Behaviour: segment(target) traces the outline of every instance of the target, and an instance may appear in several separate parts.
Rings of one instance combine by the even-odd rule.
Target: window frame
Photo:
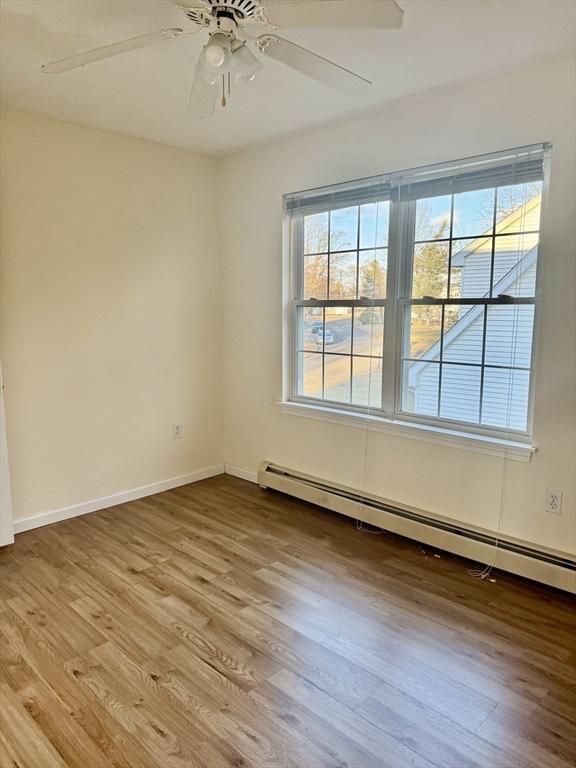
[[[389,199],[390,207],[387,252],[387,287],[385,299],[329,299],[321,300],[299,298],[304,294],[304,216],[285,212],[285,242],[288,267],[288,289],[285,293],[287,300],[288,331],[286,335],[288,376],[284,377],[283,402],[319,408],[324,414],[331,409],[336,414],[349,414],[397,425],[420,426],[427,430],[436,429],[443,433],[452,431],[456,435],[501,440],[512,439],[518,444],[531,445],[533,432],[535,386],[542,258],[543,224],[548,197],[551,144],[543,144],[435,166],[427,166],[406,172],[414,176],[429,173],[432,180],[440,181],[446,177],[446,170],[460,162],[481,164],[489,159],[537,148],[542,153],[542,197],[534,297],[474,297],[435,299],[414,299],[410,296],[414,253],[416,206],[418,198],[399,202],[393,193],[368,202],[383,202]],[[531,356],[528,383],[527,430],[493,426],[447,418],[414,414],[402,410],[403,347],[406,334],[405,307],[414,305],[445,306],[457,304],[479,306],[534,306]],[[298,393],[299,364],[298,359],[298,314],[301,307],[324,308],[328,306],[363,308],[384,307],[384,332],[382,356],[382,396],[380,407],[358,405],[320,398],[307,397]],[[341,202],[313,211],[317,213],[366,204],[361,201],[351,203]],[[368,190],[375,183],[373,179],[350,183],[350,189],[362,188],[363,182]],[[402,174],[390,174],[390,178],[401,178]],[[339,184],[338,188],[346,190],[347,184]],[[484,377],[484,359],[480,368]],[[506,185],[495,182],[494,187]],[[483,334],[485,343],[486,325]],[[353,346],[350,355],[353,360]]]

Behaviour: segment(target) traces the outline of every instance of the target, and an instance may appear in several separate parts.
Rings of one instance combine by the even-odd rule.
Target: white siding
[[[530,368],[531,359],[534,310],[534,306],[509,305],[507,306],[492,306],[488,308],[485,361],[487,365]],[[453,343],[458,344],[458,338]]]
[[[442,366],[441,402],[440,413],[441,418],[465,421],[477,422],[479,418],[481,378],[481,367],[446,364]]]
[[[466,256],[461,276],[461,297],[481,297],[487,295],[490,289],[491,257],[491,241],[487,240],[485,245],[479,247]],[[507,236],[497,239],[494,260],[494,287],[507,274],[537,245],[538,235],[526,235],[521,238],[512,236]],[[535,269],[525,271],[517,286],[523,293],[513,295],[533,295],[535,290]]]
[[[449,343],[445,343],[443,357],[445,361],[459,363],[473,363],[477,364],[481,363],[482,357],[483,329],[483,316],[484,308],[476,306],[474,307],[464,306],[460,308],[460,320],[473,316],[477,319],[470,323],[466,329],[458,334],[457,338]],[[456,325],[453,332],[457,332]]]
[[[508,305],[489,307],[487,326],[482,421],[486,425],[519,430],[526,430],[529,387],[529,371],[511,371],[494,366],[529,368],[531,363],[534,307],[530,306]],[[478,423],[480,406],[480,368],[467,365],[443,364],[442,369],[442,383],[440,407],[440,417],[448,419]],[[468,311],[473,319],[463,330],[444,344],[444,363],[481,363],[484,309],[478,307],[464,310],[461,322]],[[413,381],[414,412],[424,415],[437,415],[438,388],[438,365],[416,363],[420,368]],[[531,279],[530,275],[523,275],[520,286],[516,282],[506,291],[513,295],[521,294],[522,285]],[[535,276],[535,265],[525,271]],[[439,349],[432,359],[439,360]]]
[[[416,385],[413,391],[413,396],[414,402],[413,409],[409,409],[416,414],[437,417],[438,413],[438,405],[439,365],[432,363],[425,366],[416,380]]]
[[[525,431],[527,427],[527,418],[529,391],[529,372],[514,370],[487,368],[485,372],[482,423],[489,426],[495,426]]]

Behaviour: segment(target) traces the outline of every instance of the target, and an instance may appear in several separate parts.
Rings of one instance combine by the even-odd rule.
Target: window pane
[[[389,201],[374,203],[360,206],[360,248],[378,248],[387,246],[388,242],[389,218]]]
[[[325,399],[345,403],[350,403],[351,375],[351,359],[349,356],[325,354],[324,359],[324,395]]]
[[[510,275],[513,278],[511,286],[501,291],[496,283],[494,294],[497,295],[503,292],[516,297],[534,297],[536,294],[537,258],[531,258],[528,264],[528,257],[519,262]]]
[[[415,245],[414,254],[412,295],[415,299],[427,296],[438,298],[447,298],[449,244],[445,243],[428,242]]]
[[[480,414],[481,367],[472,366],[443,364],[441,375],[441,390],[440,417],[448,419],[478,423]]]
[[[502,369],[497,369],[486,367],[484,377],[482,424],[521,431],[526,431],[527,427],[529,392],[529,371]]]
[[[449,362],[474,363],[479,365],[482,361],[482,355],[484,324],[484,307],[467,305],[445,306],[443,360]]]
[[[304,217],[304,254],[321,253],[328,253],[328,233],[329,213],[320,213]]]
[[[321,399],[322,395],[322,353],[298,352],[298,394],[302,396]]]
[[[383,363],[381,358],[353,357],[353,364],[352,395],[352,403],[356,405],[367,406],[379,409],[382,407],[382,386],[383,372],[382,367]]]
[[[353,350],[355,355],[382,356],[383,352],[384,324],[384,307],[375,307],[373,308],[358,308],[354,310],[354,329]]]
[[[493,282],[495,295],[502,293],[517,296],[535,295],[536,263],[536,255],[539,236],[537,232],[532,234],[504,235],[495,238],[494,274]]]
[[[506,306],[488,306],[485,361],[487,365],[499,365],[507,367],[516,367],[529,368],[531,363],[534,315],[534,305],[508,305]]]
[[[413,306],[406,309],[407,337],[406,335],[404,356],[414,358],[439,359],[442,316],[442,308],[438,306]]]
[[[322,331],[324,326],[323,313],[323,308],[306,308],[298,307],[297,338],[297,349],[300,351],[322,351]]]
[[[451,278],[450,298],[456,298],[483,297],[489,295],[492,257],[492,238],[474,238],[452,241]]]
[[[349,252],[347,253],[331,254],[329,268],[329,297],[332,300],[347,299],[356,299],[356,286],[357,256],[357,252]]]
[[[494,206],[495,189],[485,189],[455,194],[454,199],[453,228],[452,237],[470,237],[491,234],[493,230]]]
[[[324,335],[325,351],[336,353],[351,354],[352,319],[353,309],[346,307],[327,307],[325,311],[325,331]]]
[[[328,256],[325,254],[316,254],[314,255],[304,256],[304,291],[303,295],[304,299],[316,298],[321,300],[327,298],[328,280]]]
[[[404,412],[420,415],[438,417],[439,378],[440,363],[412,362],[404,361],[403,366],[402,389],[402,408]]]
[[[416,210],[416,231],[415,240],[418,241],[430,240],[449,237],[450,233],[451,211],[452,199],[451,195],[441,196],[421,199],[417,201]]]
[[[378,250],[364,251],[360,253],[360,267],[358,292],[360,297],[372,299],[384,299],[386,296],[387,274],[387,249],[380,249]]]
[[[540,225],[542,182],[538,181],[524,184],[512,185],[498,188],[497,195],[497,222],[503,222],[505,228],[512,232],[524,232],[538,230]]]
[[[358,206],[347,208],[332,211],[330,215],[330,252],[341,251],[351,249],[357,249],[358,243]]]

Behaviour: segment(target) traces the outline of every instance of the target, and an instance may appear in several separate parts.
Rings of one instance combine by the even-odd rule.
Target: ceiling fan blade
[[[193,83],[189,99],[187,110],[187,117],[194,119],[203,119],[209,117],[214,113],[219,92],[219,83],[211,84],[206,83],[200,75],[196,73]]]
[[[135,49],[178,37],[184,32],[181,28],[171,28],[157,31],[94,49],[65,58],[42,66],[42,71],[49,74],[58,73],[84,66],[96,61],[109,58]]]
[[[292,42],[274,35],[263,35],[258,38],[257,43],[259,50],[264,54],[332,88],[348,94],[365,94],[372,84],[370,81]]]
[[[273,2],[267,1],[265,15],[269,24],[279,27],[298,28],[302,27],[315,28],[378,29],[397,29],[401,27],[404,13],[394,0],[277,0]]]

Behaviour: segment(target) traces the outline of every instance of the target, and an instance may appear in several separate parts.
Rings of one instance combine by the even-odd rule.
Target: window
[[[366,413],[400,421],[410,421],[497,436],[511,431],[527,438],[530,432],[532,364],[544,163],[549,147],[541,145],[495,155],[286,196],[285,206],[290,226],[292,278],[291,388],[289,400]]]

